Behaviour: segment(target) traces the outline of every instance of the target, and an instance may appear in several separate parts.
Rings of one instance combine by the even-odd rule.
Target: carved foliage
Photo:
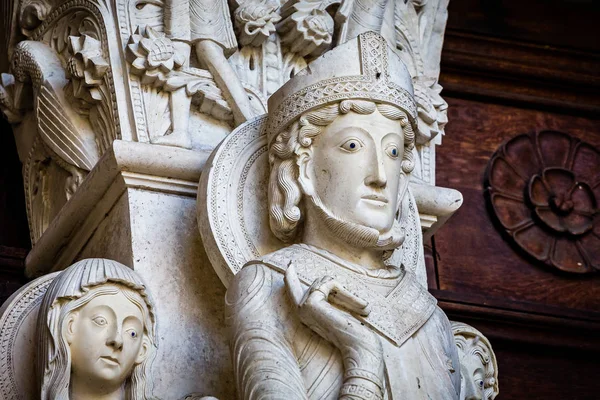
[[[235,26],[239,41],[242,46],[261,46],[269,36],[275,32],[275,25],[281,18],[276,12],[276,7],[274,4],[262,3],[248,2],[241,5],[235,12]]]
[[[193,104],[198,105],[200,110],[218,119],[227,121],[232,119],[231,109],[223,97],[221,91],[215,83],[210,72],[198,68],[184,67],[185,57],[177,51],[172,41],[164,35],[147,26],[143,29],[138,28],[129,40],[126,52],[128,61],[131,65],[131,70],[134,75],[139,76],[142,85],[150,86],[172,92],[184,87],[188,96],[193,98]]]
[[[409,1],[396,1],[395,9],[396,46],[413,77],[415,96],[418,105],[419,121],[417,140],[419,144],[425,143],[444,131],[444,127],[447,122],[447,104],[440,95],[442,88],[438,83],[443,33],[446,25],[448,0],[437,0],[429,1],[411,0]]]
[[[100,155],[110,147],[112,141],[121,137],[119,118],[112,69],[109,65],[109,42],[108,33],[112,30],[108,17],[111,13],[109,6],[102,0],[90,1],[70,0],[53,9],[43,23],[36,29],[32,39],[45,42],[59,54],[67,68],[68,76],[72,81],[73,98],[80,100],[80,104],[74,104],[80,114],[87,117],[95,133]]]
[[[292,53],[296,53],[303,57],[317,57],[330,48],[333,40],[334,28],[334,21],[324,8],[330,2],[309,0],[304,0],[290,6],[288,5],[294,2],[289,2],[282,8],[281,12],[283,20],[277,27],[282,43],[288,47],[288,51]]]
[[[600,200],[600,150],[565,133],[551,131],[541,132],[516,136],[500,147],[492,157],[487,172],[488,191],[491,208],[503,229],[524,252],[543,263],[567,272],[585,273],[600,270],[600,215],[598,207]]]

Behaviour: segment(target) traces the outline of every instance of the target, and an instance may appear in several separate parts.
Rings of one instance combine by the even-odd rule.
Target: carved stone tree
[[[266,154],[250,127],[268,111],[268,99],[293,77],[311,72],[310,63],[336,47],[372,30],[383,37],[406,67],[413,90],[415,146],[408,149],[414,166],[410,179],[411,200],[402,206],[412,208],[405,242],[413,251],[395,252],[390,260],[422,265],[422,239],[431,236],[462,203],[459,192],[435,186],[435,147],[441,143],[448,107],[440,95],[439,62],[449,0],[14,0],[2,4],[7,23],[6,45],[11,68],[1,75],[0,108],[12,124],[22,166],[28,217],[33,248],[26,260],[26,274],[32,278],[58,271],[83,258],[109,258],[131,267],[142,277],[154,295],[160,345],[152,369],[155,397],[174,399],[193,392],[227,399],[235,396],[234,374],[225,331],[224,304],[226,270],[219,272],[219,260],[206,253],[195,222],[198,182],[212,151],[223,139],[231,152],[216,166],[232,176],[244,178],[253,165],[235,163],[249,152],[258,151],[254,160]],[[239,233],[226,231],[231,218],[238,223],[251,214],[263,219],[265,206],[252,195],[263,192],[267,181],[261,180],[235,193],[236,204],[228,203],[216,192],[213,198],[200,191],[198,207],[215,209],[225,235]],[[223,250],[239,269],[248,258],[242,249]],[[425,282],[424,269],[414,267],[421,285]],[[228,135],[238,127],[247,134]],[[270,243],[266,249],[275,250],[278,244]],[[215,185],[214,191],[224,191],[224,186]],[[242,241],[251,250],[251,242]]]

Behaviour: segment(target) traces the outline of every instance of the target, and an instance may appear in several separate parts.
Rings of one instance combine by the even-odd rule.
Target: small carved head
[[[498,369],[495,355],[490,343],[483,334],[471,326],[457,322],[452,322],[452,326],[455,342],[458,348],[461,367],[461,400],[492,400],[499,394],[498,383]]]
[[[154,306],[142,281],[130,268],[111,260],[101,259],[85,259],[73,265],[57,276],[48,288],[43,300],[38,317],[38,375],[42,400],[57,399],[67,399],[75,386],[84,385],[90,390],[108,392],[123,391],[126,399],[150,399],[149,371],[156,349]]]
[[[414,132],[405,112],[396,106],[357,99],[347,99],[306,112],[275,137],[269,148],[269,157],[271,169],[269,188],[269,212],[271,229],[280,240],[290,242],[296,238],[303,215],[303,207],[314,206],[333,232],[347,242],[362,246],[376,246],[386,250],[397,246],[399,234],[395,218],[408,180],[406,175],[414,168],[413,152],[414,146]],[[310,199],[310,204],[302,201],[305,197]],[[395,232],[386,238],[382,237],[386,233]]]

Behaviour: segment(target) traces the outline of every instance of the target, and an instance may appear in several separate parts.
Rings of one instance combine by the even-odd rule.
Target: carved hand
[[[356,394],[356,390],[371,393],[376,398],[381,398],[384,367],[381,343],[375,333],[355,318],[350,313],[366,316],[370,312],[368,302],[352,294],[331,277],[327,276],[315,280],[308,290],[304,291],[295,271],[295,266],[291,263],[286,272],[285,279],[286,286],[292,300],[296,306],[301,321],[316,333],[334,345],[340,350],[344,364],[345,376],[341,398],[345,398],[345,394]],[[352,398],[364,397],[359,395]]]

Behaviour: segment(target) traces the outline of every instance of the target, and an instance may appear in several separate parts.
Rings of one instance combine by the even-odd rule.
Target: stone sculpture
[[[492,400],[499,394],[498,379],[498,368],[495,355],[490,343],[486,337],[476,329],[466,324],[452,321],[452,329],[457,347],[459,351],[459,355],[461,366],[461,400]]]
[[[180,53],[185,60],[181,65],[188,64],[190,55],[190,42],[195,48],[197,58],[200,64],[210,72],[223,93],[232,110],[234,122],[237,126],[254,115],[245,90],[226,58],[237,50],[237,43],[228,7],[227,0],[170,0],[165,2],[165,11],[164,20],[166,33],[174,41],[175,51]],[[191,97],[187,95],[185,88],[179,88],[171,93],[172,134],[156,139],[156,143],[179,146],[191,149],[191,141],[188,129],[189,112],[191,103]]]
[[[226,312],[231,324],[231,341],[238,396],[244,399],[271,397],[384,399],[391,395],[414,399],[457,399],[459,394],[458,356],[449,322],[433,298],[410,271],[399,265],[384,265],[384,258],[403,243],[405,235],[396,217],[406,192],[409,174],[413,167],[414,133],[417,122],[410,75],[402,62],[380,35],[370,32],[332,50],[310,64],[271,97],[266,128],[269,142],[269,220],[272,231],[282,241],[294,244],[250,262],[235,276],[227,292]]]
[[[42,303],[38,317],[38,375],[40,383],[41,400],[60,399],[150,399],[152,379],[149,375],[149,367],[156,351],[155,320],[154,306],[143,282],[130,268],[111,260],[101,259],[86,259],[76,263],[57,276],[48,287]]]
[[[433,234],[462,203],[459,192],[435,186],[435,150],[444,132],[447,105],[440,96],[439,63],[449,0],[14,0],[0,3],[0,10],[12,24],[5,38],[11,69],[0,77],[0,107],[12,124],[23,173],[27,211],[33,248],[26,261],[26,274],[31,279],[60,270],[81,258],[102,256],[123,262],[142,276],[158,299],[161,343],[154,365],[154,395],[163,398],[196,398],[207,393],[230,400],[247,353],[234,351],[235,364],[230,361],[222,299],[230,285],[227,322],[243,326],[242,313],[260,303],[260,290],[247,303],[241,298],[251,270],[261,271],[277,285],[278,295],[263,306],[269,327],[282,315],[268,311],[278,297],[290,316],[280,326],[295,326],[307,345],[306,361],[314,344],[317,363],[330,353],[332,370],[311,387],[319,368],[290,362],[281,371],[304,376],[286,382],[310,397],[338,397],[343,383],[343,359],[357,361],[343,390],[365,389],[374,394],[397,393],[403,382],[438,399],[458,393],[457,356],[446,319],[427,292],[422,240]],[[8,304],[27,308],[26,317],[11,308],[0,322],[25,332],[37,314],[41,295],[51,279],[46,275]],[[321,289],[332,304],[326,311],[334,320],[321,320],[305,303],[322,292],[315,290],[303,301],[306,286],[325,276]],[[15,386],[26,387],[32,376],[9,368],[10,379],[0,382],[1,393],[17,398]],[[320,153],[335,128],[360,127],[354,138]],[[317,168],[310,180],[295,176],[296,158],[307,172],[317,160],[340,183],[330,184]],[[355,333],[365,338],[358,342],[327,327],[349,321]],[[8,337],[5,363],[31,336]],[[238,345],[260,341],[260,328],[252,328],[239,337]],[[347,165],[334,163],[338,149],[345,156],[371,154]],[[404,371],[393,380],[382,379],[382,365]],[[352,249],[366,247],[366,261],[347,254],[349,242]],[[364,183],[374,159],[383,160],[381,170]],[[382,354],[397,357],[407,353],[402,362],[381,361]],[[346,195],[352,186],[366,188],[368,193]],[[192,217],[197,210],[202,241]],[[296,155],[295,141],[300,137],[289,126],[303,133]],[[355,278],[363,273],[373,290]],[[297,261],[279,265],[274,256]],[[388,298],[398,295],[397,305],[390,308]],[[268,197],[281,206],[268,210]],[[315,245],[344,255],[339,259]],[[357,355],[347,355],[348,344],[357,349]],[[312,261],[328,271],[307,268]],[[236,278],[243,264],[255,260]],[[308,82],[326,82],[326,86],[310,86]],[[340,264],[357,269],[349,274]],[[282,359],[293,360],[291,349]],[[21,357],[27,365],[31,351]],[[391,134],[382,138],[380,128]]]

